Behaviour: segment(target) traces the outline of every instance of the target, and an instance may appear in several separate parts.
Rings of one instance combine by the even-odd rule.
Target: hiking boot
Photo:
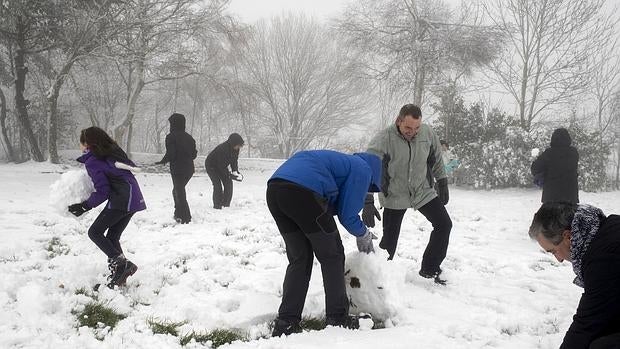
[[[273,332],[272,333],[272,337],[279,337],[283,335],[287,336],[293,333],[301,333],[302,329],[299,323],[300,322],[281,320],[283,319],[275,319],[274,324]]]
[[[419,275],[423,277],[424,278],[430,279],[434,279],[434,282],[438,284],[444,285],[448,282],[444,279],[440,278],[442,271],[440,267],[438,270],[434,271],[430,271],[422,269],[419,271]]]
[[[359,321],[358,317],[351,315],[346,315],[346,316],[335,318],[327,318],[325,322],[325,326],[330,326],[341,327],[349,329],[359,329]]]
[[[109,267],[113,273],[108,277],[109,282],[107,286],[112,289],[116,286],[121,286],[125,285],[127,278],[135,273],[138,269],[136,265],[130,261],[126,259],[123,255],[119,255],[111,261]]]

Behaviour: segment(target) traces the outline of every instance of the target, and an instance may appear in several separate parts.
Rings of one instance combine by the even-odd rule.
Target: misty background
[[[527,187],[533,182],[529,172],[532,148],[547,148],[554,127],[567,127],[580,154],[580,189],[590,191],[620,189],[620,85],[619,28],[615,2],[600,0],[486,0],[465,2],[425,0],[355,0],[338,2],[339,11],[322,12],[286,9],[268,17],[252,17],[242,1],[208,0],[0,0],[0,161],[21,163],[27,161],[59,163],[66,160],[62,151],[78,149],[79,129],[94,125],[105,129],[129,153],[164,153],[164,139],[169,129],[167,118],[175,111],[187,117],[187,131],[195,137],[200,155],[205,155],[232,132],[240,132],[246,141],[242,157],[285,158],[302,149],[328,148],[348,152],[364,150],[371,136],[394,120],[402,104],[421,104],[425,122],[430,123],[460,161],[454,180],[457,185],[480,188]]]

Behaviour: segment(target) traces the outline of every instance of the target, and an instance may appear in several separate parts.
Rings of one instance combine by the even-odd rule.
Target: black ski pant
[[[430,235],[429,241],[423,255],[421,269],[428,273],[439,272],[441,264],[446,256],[452,224],[452,222],[444,206],[437,197],[432,200],[420,208],[419,212],[423,214],[432,225],[433,229]],[[383,216],[383,236],[380,243],[380,247],[387,250],[389,255],[388,259],[393,259],[396,249],[402,222],[406,209],[393,209],[385,208]]]
[[[280,180],[271,180],[267,188],[267,205],[273,217],[284,240],[289,264],[284,278],[282,302],[278,311],[278,318],[287,321],[300,322],[310,279],[315,255],[321,266],[325,296],[326,318],[340,319],[348,314],[349,304],[346,293],[344,277],[344,264],[345,258],[343,245],[334,219],[328,209],[327,200],[319,196],[312,191],[291,182]]]
[[[589,349],[620,349],[620,333],[613,334],[600,337],[595,340],[590,344]]]
[[[218,209],[224,207],[229,207],[232,199],[233,191],[233,184],[230,175],[227,171],[222,171],[217,169],[207,168],[207,173],[212,183],[213,187],[213,206]]]
[[[88,231],[88,235],[91,240],[106,254],[108,258],[113,258],[123,253],[120,243],[120,238],[124,230],[128,224],[134,212],[104,208],[92,224]],[[107,235],[105,233],[107,229]]]
[[[189,206],[187,200],[186,191],[185,187],[194,174],[192,173],[187,174],[183,173],[179,174],[173,173],[170,175],[172,176],[173,188],[172,192],[174,203],[174,219],[180,219],[185,222],[191,221],[191,214]]]

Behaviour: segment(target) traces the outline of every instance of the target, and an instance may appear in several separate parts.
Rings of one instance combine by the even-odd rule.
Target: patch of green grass
[[[74,292],[75,295],[84,295],[88,296],[89,295],[87,289],[85,287],[81,287],[77,289]]]
[[[187,345],[193,339],[197,342],[201,343],[205,343],[211,341],[212,348],[217,348],[225,344],[231,343],[238,340],[242,341],[246,341],[247,337],[239,332],[234,330],[222,329],[216,329],[206,333],[192,332],[180,338],[180,344],[183,346]]]
[[[112,329],[115,327],[118,322],[126,317],[126,316],[117,312],[113,309],[108,307],[101,303],[92,301],[87,304],[82,311],[74,311],[73,313],[77,318],[80,327],[85,326],[95,329],[108,326]]]
[[[323,318],[317,318],[305,317],[300,321],[300,325],[302,329],[307,330],[312,330],[319,331],[325,329],[325,319]]]
[[[148,318],[147,322],[153,333],[158,334],[166,334],[174,336],[178,336],[179,335],[177,327],[184,325],[188,322],[185,321],[175,322],[164,320],[157,320],[153,318]]]
[[[53,237],[48,243],[46,249],[48,252],[48,257],[51,259],[61,255],[67,255],[70,251],[70,249],[68,245],[61,241],[61,239],[57,237]]]

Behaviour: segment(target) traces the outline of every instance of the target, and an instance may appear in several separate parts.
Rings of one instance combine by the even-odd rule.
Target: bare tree
[[[350,4],[341,19],[337,20],[336,27],[340,33],[345,35],[350,46],[358,48],[367,65],[366,74],[372,78],[389,82],[392,87],[383,90],[383,95],[389,97],[399,93],[412,99],[413,103],[421,105],[429,88],[444,83],[446,76],[453,75],[453,80],[471,72],[472,67],[480,67],[493,59],[501,44],[495,28],[481,25],[475,11],[466,8],[457,16],[443,1],[425,0],[361,0]]]
[[[49,162],[58,163],[59,159],[57,150],[58,128],[59,119],[58,100],[61,90],[72,68],[76,62],[87,57],[107,43],[107,42],[120,28],[115,21],[121,12],[121,8],[112,0],[85,1],[77,0],[61,2],[56,6],[57,26],[54,31],[54,43],[52,64],[56,65],[52,69],[53,75],[46,96],[48,107],[47,123],[48,127],[48,142]]]
[[[249,39],[243,64],[243,68],[250,80],[251,88],[259,103],[256,107],[262,124],[267,128],[272,136],[271,144],[276,143],[281,157],[288,157],[296,151],[307,148],[316,140],[323,136],[331,137],[340,129],[356,121],[363,111],[360,93],[363,89],[358,78],[360,67],[350,53],[335,41],[332,36],[316,22],[300,15],[287,14],[283,16],[274,18],[269,22],[263,21],[258,24],[253,37]]]
[[[605,0],[484,0],[484,9],[491,21],[502,30],[509,43],[506,50],[501,58],[492,62],[491,67],[493,74],[491,78],[505,89],[515,101],[518,107],[521,127],[529,131],[534,120],[542,117],[541,113],[551,106],[564,102],[582,93],[592,77],[593,66],[588,64],[588,57],[602,48],[609,40],[613,27],[613,21],[610,16],[603,15]]]
[[[28,71],[27,58],[31,55],[49,50],[53,45],[52,34],[56,24],[55,7],[54,2],[45,0],[33,0],[31,1],[8,1],[0,2],[0,33],[3,39],[1,43],[6,46],[12,61],[12,74],[14,81],[13,85],[15,90],[14,94],[16,115],[24,134],[28,141],[32,158],[36,161],[44,161],[44,157],[41,151],[28,114],[28,106],[31,102],[25,97],[26,89],[26,78]]]
[[[115,53],[119,58],[119,70],[124,72],[124,81],[127,87],[127,102],[126,113],[114,126],[114,138],[120,142],[125,139],[129,153],[131,142],[131,127],[136,111],[136,106],[145,85],[164,80],[177,80],[197,73],[196,64],[198,51],[189,39],[195,31],[202,27],[209,27],[216,32],[225,28],[222,24],[224,16],[223,11],[229,0],[210,0],[206,2],[195,0],[136,0],[125,15],[129,29],[119,37],[114,48]]]

